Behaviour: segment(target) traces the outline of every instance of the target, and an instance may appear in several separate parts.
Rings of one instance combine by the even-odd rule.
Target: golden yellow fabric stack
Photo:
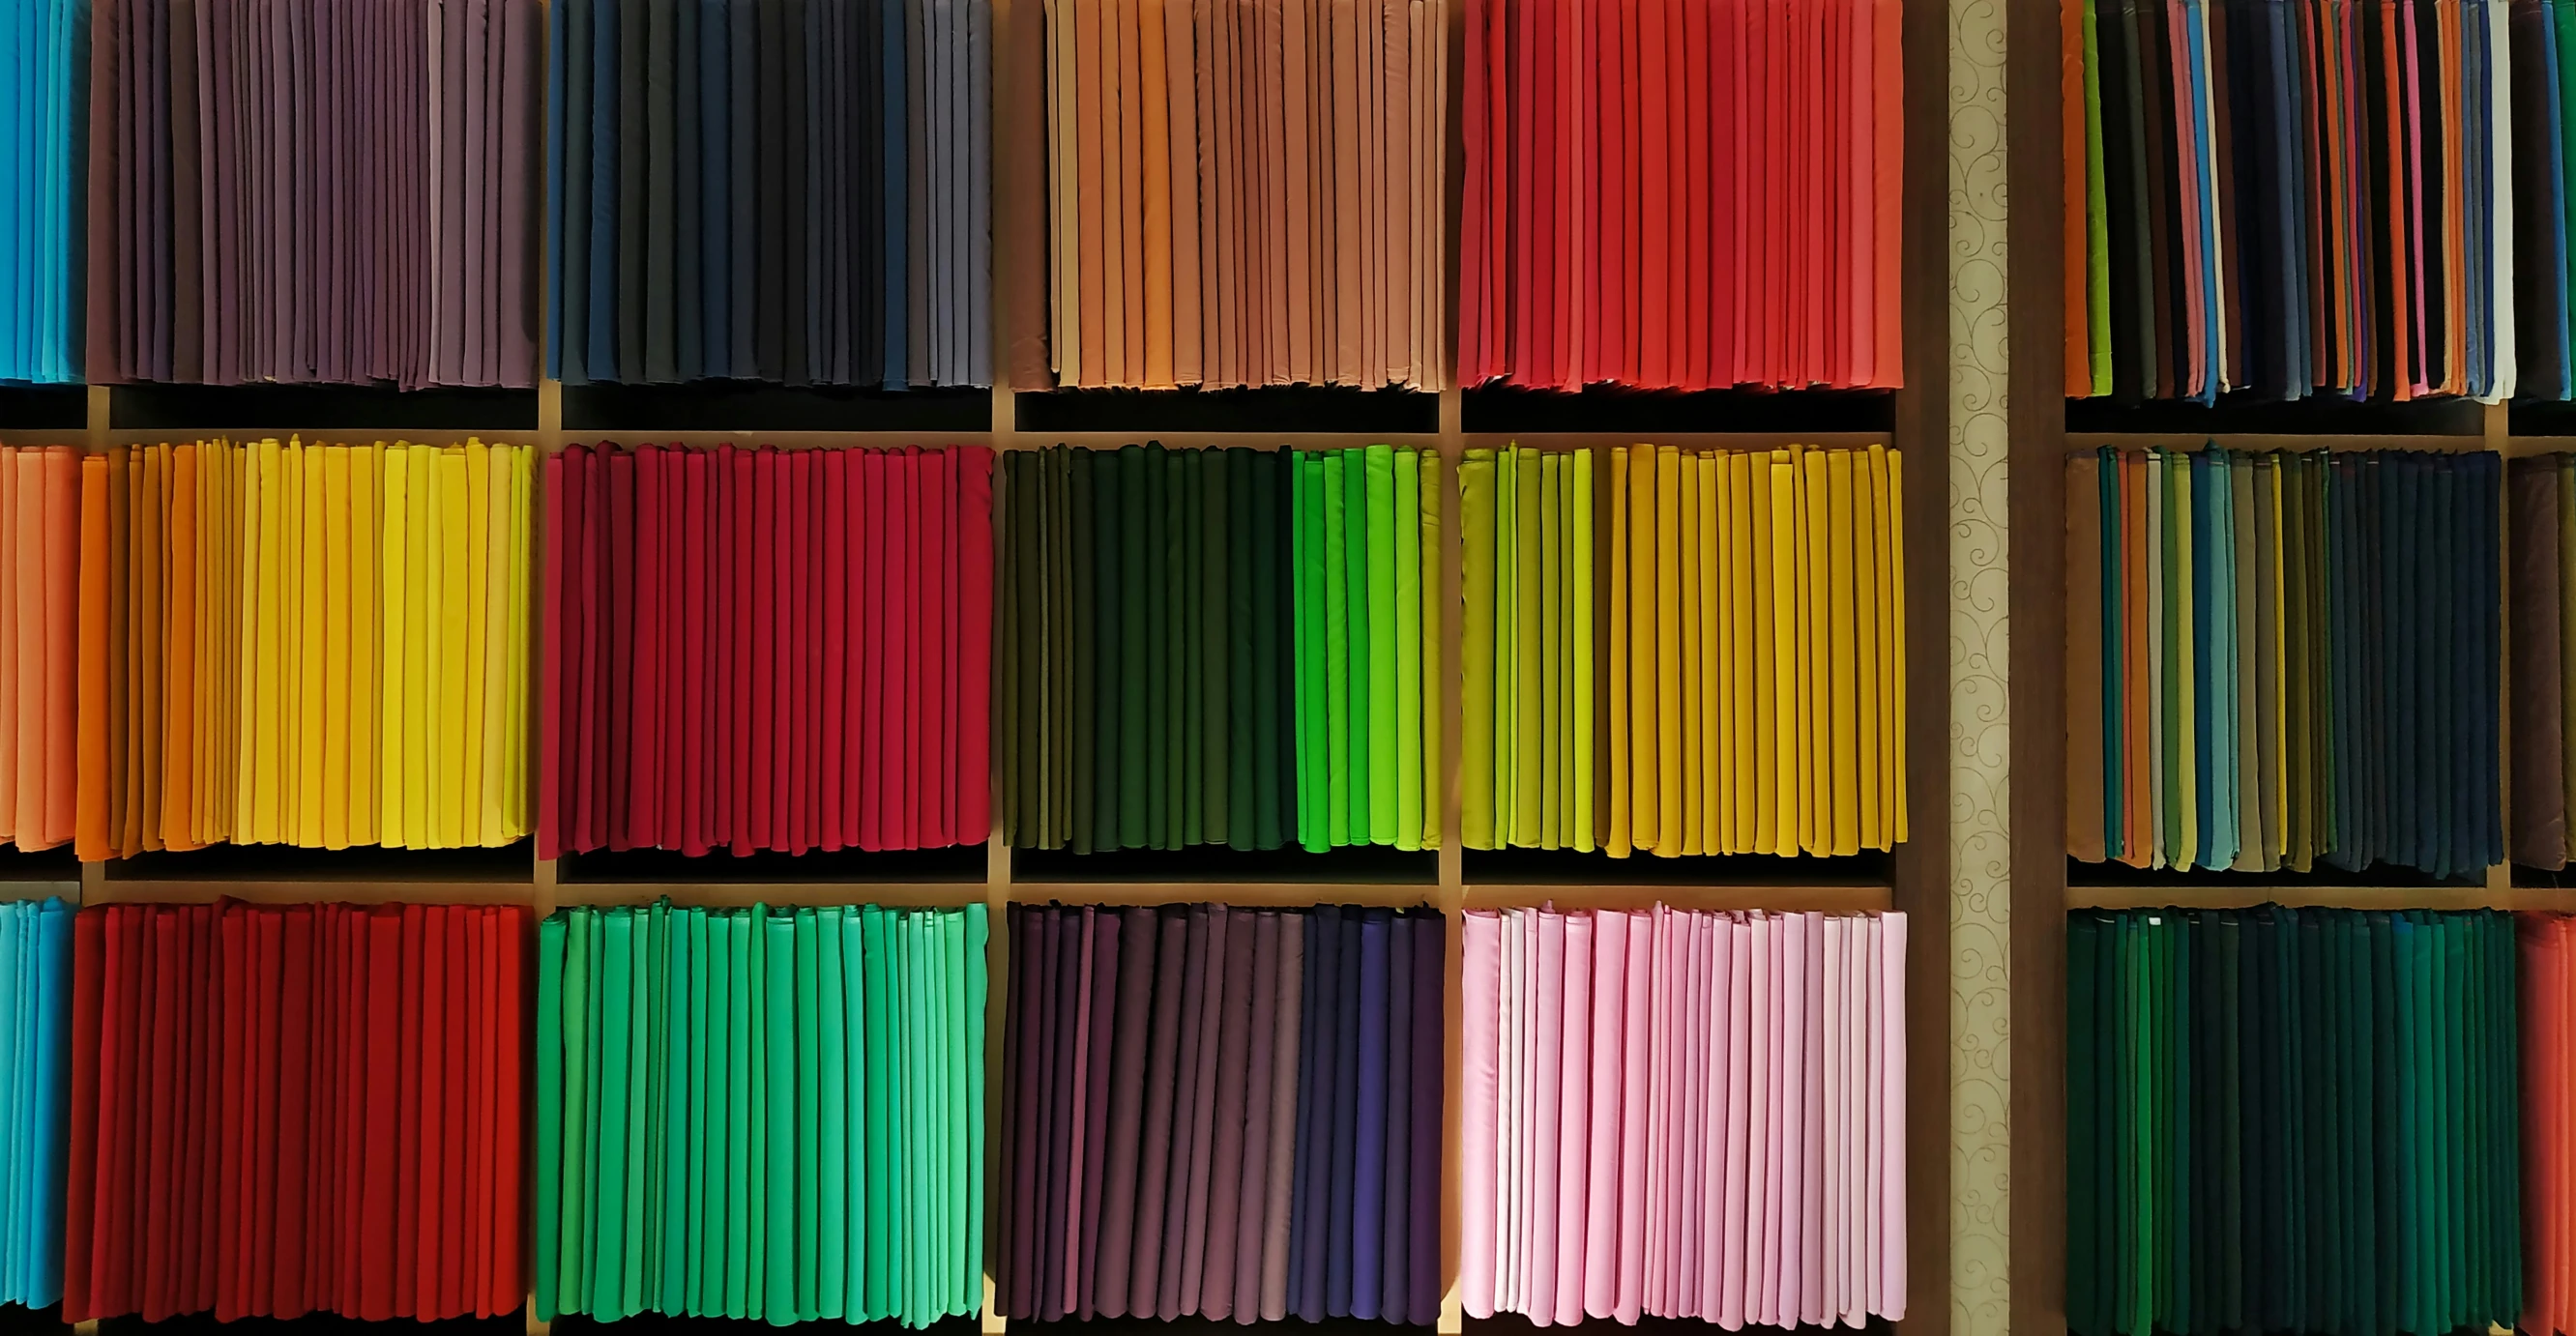
[[[337,848],[365,844],[420,848],[507,844],[528,832],[527,722],[534,452],[519,446],[326,445],[274,440],[125,447],[82,459],[77,853],[92,860],[229,841]]]
[[[1513,846],[1682,856],[1716,854],[1841,855],[1891,847],[1907,837],[1901,456],[1888,448],[1727,451],[1651,446],[1551,451],[1470,449],[1460,470],[1464,616],[1464,841],[1474,849]]]

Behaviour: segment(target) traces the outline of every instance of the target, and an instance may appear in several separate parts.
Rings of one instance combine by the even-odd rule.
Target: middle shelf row
[[[697,449],[266,442],[0,449],[0,832],[26,851],[70,843],[81,859],[163,857],[227,842],[458,850],[535,839],[539,858],[663,848],[687,855],[919,850],[982,843],[999,822],[1011,847],[1035,853],[1437,847],[1455,716],[1466,846],[1697,858],[1882,855],[1909,833],[1903,456],[1885,448],[1423,449]]]

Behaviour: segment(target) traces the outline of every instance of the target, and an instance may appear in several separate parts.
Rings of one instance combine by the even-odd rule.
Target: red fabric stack
[[[992,614],[992,453],[986,448],[633,450],[572,446],[546,460],[543,682],[539,856],[657,846],[687,853],[922,848],[984,841],[989,833],[988,709]]]
[[[138,1314],[147,1320],[211,1310],[220,1320],[327,1312],[365,1319],[489,1316],[521,1307],[522,1015],[529,913],[524,906],[250,905],[117,905],[84,909],[76,920],[63,1321]]]

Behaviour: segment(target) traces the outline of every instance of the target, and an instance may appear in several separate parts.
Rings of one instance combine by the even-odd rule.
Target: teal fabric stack
[[[915,1327],[980,1308],[983,1267],[986,909],[684,908],[664,903],[645,908],[567,908],[540,924],[536,1293],[540,1318],[579,1313],[605,1322],[643,1313],[792,1322],[894,1320]]]
[[[70,991],[70,943],[74,909],[59,898],[0,903],[0,1302],[42,1309],[62,1298],[67,1004]]]

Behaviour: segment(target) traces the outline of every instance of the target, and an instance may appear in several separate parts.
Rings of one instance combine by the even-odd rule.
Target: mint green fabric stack
[[[662,904],[644,908],[570,908],[539,925],[536,1301],[541,1318],[580,1313],[604,1321],[645,1313],[791,1322],[896,1320],[915,1327],[981,1307],[987,911],[866,907],[703,909]]]

